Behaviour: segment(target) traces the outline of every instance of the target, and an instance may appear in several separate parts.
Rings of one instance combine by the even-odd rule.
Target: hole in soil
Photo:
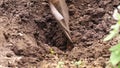
[[[65,36],[63,32],[57,23],[54,19],[51,18],[53,17],[49,17],[49,19],[47,16],[47,19],[45,15],[45,19],[41,20],[35,20],[35,22],[39,28],[39,30],[42,30],[44,34],[46,40],[45,44],[46,43],[52,46],[58,47],[59,49],[65,51],[63,50],[67,50],[67,46],[68,42],[66,37]],[[35,34],[35,38],[37,36],[38,39],[39,35],[37,34]]]

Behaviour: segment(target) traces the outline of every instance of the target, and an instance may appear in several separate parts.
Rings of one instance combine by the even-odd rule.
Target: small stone
[[[8,57],[12,57],[14,55],[11,53],[7,53],[6,56]]]

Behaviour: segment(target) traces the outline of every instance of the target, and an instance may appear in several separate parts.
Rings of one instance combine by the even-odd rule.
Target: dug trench
[[[3,67],[8,67],[15,68],[13,67],[24,68],[55,68],[58,64],[59,60],[65,62],[64,68],[77,68],[70,63],[73,61],[77,61],[82,60],[80,61],[84,62],[83,68],[105,68],[106,65],[110,55],[109,49],[112,45],[116,44],[118,40],[117,39],[113,39],[113,40],[108,42],[104,42],[102,41],[104,37],[108,34],[110,30],[110,26],[115,23],[115,22],[112,17],[114,7],[115,8],[120,4],[119,0],[104,0],[106,1],[100,0],[66,0],[66,1],[68,5],[70,16],[70,22],[69,24],[71,32],[72,39],[74,40],[74,47],[72,50],[68,50],[67,47],[67,39],[61,29],[53,15],[51,13],[47,0],[1,0],[0,3],[0,55],[0,60],[1,58],[0,65]]]

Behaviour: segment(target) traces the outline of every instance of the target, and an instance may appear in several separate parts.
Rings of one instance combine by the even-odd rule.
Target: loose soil
[[[118,41],[117,39],[113,39],[113,40],[108,42],[104,42],[102,41],[104,37],[108,34],[110,30],[110,26],[115,23],[115,22],[112,17],[113,11],[120,3],[120,1],[118,0],[66,0],[67,3],[69,8],[70,18],[70,22],[69,24],[71,32],[72,39],[74,40],[74,47],[71,49],[68,48],[71,47],[71,44],[68,45],[68,41],[60,27],[54,17],[51,13],[48,2],[47,0],[0,0],[0,61],[0,68],[55,68],[60,65],[60,62],[64,62],[63,68],[77,68],[77,66],[75,66],[75,62],[80,61],[81,61],[81,68],[105,68],[107,65],[109,59],[110,53],[108,49],[113,45],[117,43]]]

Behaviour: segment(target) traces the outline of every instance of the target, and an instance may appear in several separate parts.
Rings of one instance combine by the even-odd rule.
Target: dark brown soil
[[[113,45],[117,43],[116,39],[113,40],[108,42],[104,42],[102,41],[105,36],[109,33],[110,27],[111,25],[115,23],[115,22],[112,17],[113,11],[120,3],[120,1],[118,0],[66,0],[67,3],[69,8],[70,18],[70,22],[69,24],[71,32],[72,38],[74,41],[74,46],[71,51],[70,49],[69,51],[67,40],[65,36],[54,17],[51,13],[50,10],[47,0],[0,0],[0,61],[0,68],[51,68],[55,68],[60,64],[57,64],[61,61],[65,63],[63,68],[77,68],[74,64],[74,62],[79,61],[83,63],[82,67],[85,68],[105,68],[109,59],[110,53],[108,49]]]

